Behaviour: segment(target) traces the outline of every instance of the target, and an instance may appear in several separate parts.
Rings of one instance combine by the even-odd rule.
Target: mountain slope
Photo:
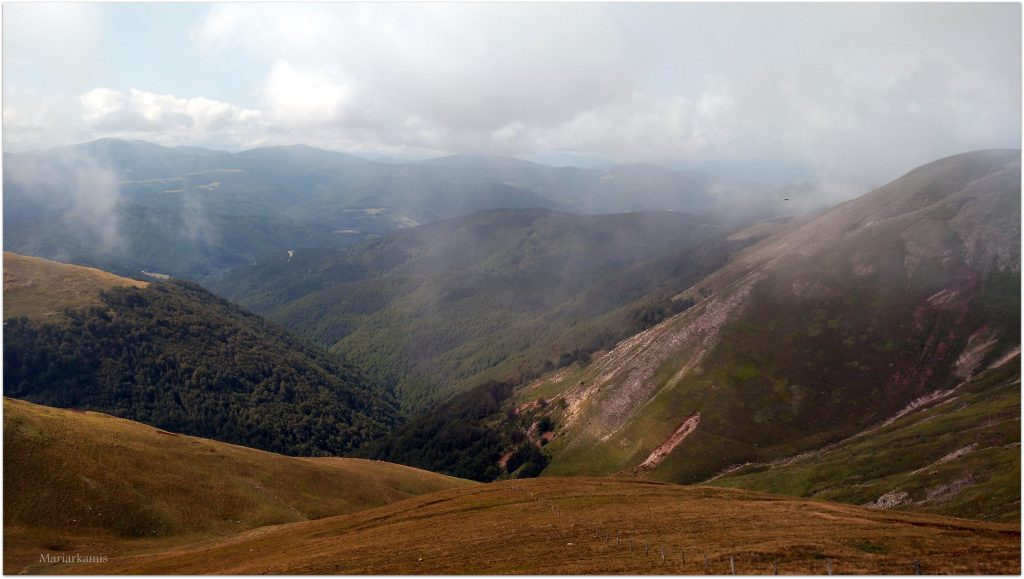
[[[145,288],[149,283],[121,277],[97,269],[58,263],[39,258],[4,252],[4,310],[3,319],[22,317],[33,319],[44,319],[59,316],[64,309],[100,304],[100,294],[102,290],[120,287]]]
[[[583,357],[686,306],[687,301],[671,302],[672,289],[693,282],[722,264],[732,252],[750,242],[725,240],[733,229],[710,220],[675,212],[638,213],[586,216],[532,209],[490,211],[414,228],[341,252],[298,252],[243,266],[210,280],[209,287],[368,368],[376,378],[393,385],[405,405],[416,407],[433,398],[442,398],[488,379],[518,379]]]
[[[553,461],[546,474],[627,474],[681,482],[699,482],[735,464],[768,461],[823,447],[880,423],[918,397],[956,385],[1019,345],[1020,247],[1020,151],[980,151],[936,161],[862,197],[839,206],[808,223],[776,235],[741,253],[730,264],[678,296],[702,299],[696,306],[626,341],[584,367],[543,380],[520,394],[520,401],[542,397],[565,402],[548,406],[560,433],[547,445]]]
[[[40,551],[103,552],[115,546],[120,552],[232,534],[260,526],[309,520],[381,506],[420,494],[458,487],[470,483],[420,470],[377,461],[331,458],[293,458],[174,433],[98,413],[62,410],[4,398],[4,572],[11,573],[39,560]]]
[[[187,282],[169,281],[143,287],[114,288],[100,293],[100,305],[66,311],[63,318],[54,322],[8,319],[4,325],[4,394],[48,405],[101,411],[171,430],[288,454],[331,455],[350,450],[390,430],[398,421],[393,400],[373,387],[361,372],[269,323]],[[22,309],[15,294],[4,301],[16,311]],[[20,277],[16,262],[8,264],[8,272]],[[75,267],[52,263],[50,268]]]
[[[892,420],[842,442],[818,450],[764,464],[745,464],[714,480],[712,484],[869,505],[878,508],[906,510],[1008,522],[1020,522],[1020,366],[1018,353],[1012,360],[997,360],[997,366],[950,390],[942,390],[911,403]]]
[[[458,488],[355,514],[254,531],[212,543],[155,554],[121,558],[114,550],[112,559],[101,566],[79,565],[63,569],[77,573],[188,574],[502,574],[730,574],[770,574],[775,567],[783,574],[913,574],[916,560],[924,573],[1018,573],[1020,566],[1020,526],[904,513],[884,513],[863,508],[742,491],[603,479],[541,479]]]

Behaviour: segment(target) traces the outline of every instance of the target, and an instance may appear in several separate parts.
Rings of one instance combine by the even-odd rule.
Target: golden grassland
[[[99,294],[101,290],[117,287],[146,287],[148,283],[118,276],[98,269],[56,262],[36,257],[24,256],[4,251],[3,258],[4,279],[3,294],[3,319],[26,317],[33,319],[51,319],[60,315],[62,310],[100,304]]]
[[[41,553],[107,552],[111,554],[157,550],[268,525],[309,520],[389,504],[412,496],[472,484],[467,481],[399,465],[359,459],[325,458],[295,458],[173,433],[99,413],[57,409],[4,398],[4,571],[11,574],[37,565]]]
[[[378,508],[314,521],[261,528],[160,553],[123,556],[111,550],[108,563],[50,568],[51,572],[157,574],[549,574],[729,574],[733,565],[737,574],[771,574],[777,565],[780,574],[825,574],[829,566],[834,574],[914,574],[916,561],[924,573],[995,574],[1020,572],[1020,526],[919,514],[900,513],[731,489],[691,487],[621,479],[543,478],[462,487],[421,496]]]

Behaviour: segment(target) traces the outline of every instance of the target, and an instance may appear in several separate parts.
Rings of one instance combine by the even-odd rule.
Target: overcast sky
[[[804,163],[819,171],[878,183],[940,156],[981,148],[1019,147],[1021,116],[1021,9],[1019,4],[562,4],[84,4],[4,3],[3,8],[3,149],[13,151],[70,144],[102,137],[138,138],[168,145],[200,145],[234,150],[267,144],[304,143],[348,152],[417,155],[457,153],[511,154],[572,153],[620,161],[679,162],[727,159],[764,159]]]

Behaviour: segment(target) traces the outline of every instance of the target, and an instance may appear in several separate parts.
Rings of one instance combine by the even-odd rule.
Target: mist
[[[85,253],[108,256],[116,254],[125,248],[126,241],[123,234],[122,196],[119,177],[108,160],[82,151],[76,148],[65,148],[48,155],[29,155],[6,158],[4,168],[5,220],[19,226],[20,216],[26,213],[33,220],[43,219],[50,226],[56,225],[63,235],[75,240],[79,250]],[[69,258],[64,249],[53,257]]]

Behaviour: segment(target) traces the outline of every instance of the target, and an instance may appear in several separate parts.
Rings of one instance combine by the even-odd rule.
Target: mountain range
[[[780,194],[767,194],[765,186],[699,173],[646,165],[621,165],[591,169],[545,166],[513,158],[453,157],[406,163],[386,163],[300,145],[260,148],[234,153],[191,147],[164,147],[147,142],[107,139],[56,149],[4,155],[4,250],[92,266],[131,276],[147,271],[198,281],[224,269],[270,255],[299,249],[344,247],[399,229],[490,209],[547,208],[586,214],[668,209],[694,213],[716,212],[736,218],[741,207],[744,219],[787,211]]]
[[[6,156],[5,249],[4,264],[5,536],[20,559],[5,557],[5,571],[46,569],[24,564],[25,553],[107,545],[114,555],[111,572],[155,573],[660,572],[832,572],[879,573],[1020,571],[1020,150],[977,151],[933,161],[855,199],[810,213],[788,210],[774,195],[815,195],[807,184],[766,191],[742,182],[650,166],[551,168],[511,158],[461,156],[406,163],[381,163],[306,147],[267,148],[235,153],[101,140],[62,150]],[[72,448],[102,461],[35,470],[23,458]],[[48,518],[32,511],[36,493],[75,504],[75,515]],[[157,456],[173,457],[156,484],[143,481]],[[117,192],[115,198],[89,196],[92,184]],[[197,471],[194,489],[173,473]],[[118,522],[97,519],[99,505]]]

